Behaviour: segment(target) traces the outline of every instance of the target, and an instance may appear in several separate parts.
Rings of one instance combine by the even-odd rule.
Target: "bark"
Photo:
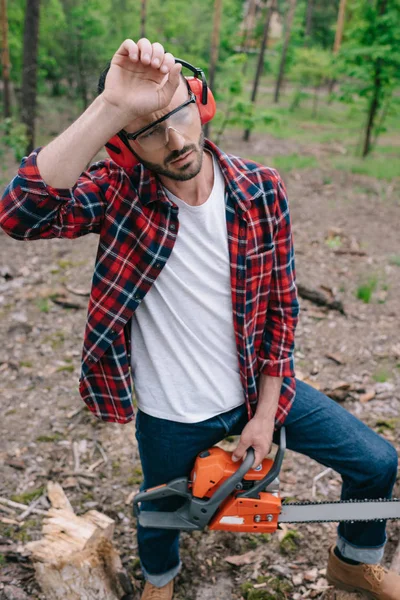
[[[308,45],[309,39],[311,37],[312,23],[312,18],[314,6],[314,0],[308,0],[307,3],[306,16],[305,35],[305,39],[304,41],[305,45]]]
[[[252,36],[254,30],[256,10],[256,0],[249,0],[248,6],[248,10],[243,22],[243,35],[241,45],[241,51],[247,55],[248,49],[249,49]],[[245,74],[247,69],[247,60],[243,65],[242,70],[243,74]]]
[[[343,36],[344,24],[345,18],[346,0],[340,0],[337,23],[336,28],[334,45],[333,50],[334,55],[338,53],[340,48]],[[332,94],[336,81],[333,77],[329,83],[328,90],[329,94]]]
[[[88,97],[88,93],[86,77],[86,73],[84,63],[84,59],[83,42],[81,37],[78,33],[77,48],[77,56],[78,72],[79,90],[83,104],[83,108],[85,111],[89,104]]]
[[[35,145],[35,127],[36,107],[37,85],[37,60],[39,29],[40,0],[27,0],[25,14],[25,19],[23,47],[22,95],[21,102],[21,114],[22,122],[26,125],[28,142],[27,143],[26,153],[29,154],[33,149]]]
[[[374,126],[374,122],[382,102],[382,90],[383,86],[382,77],[382,59],[377,59],[375,63],[374,74],[374,86],[371,101],[369,107],[362,154],[363,157],[367,156],[371,148],[371,138]],[[379,17],[386,13],[387,0],[378,0],[378,11]]]
[[[30,553],[35,570],[36,578],[48,600],[58,600],[63,597],[72,600],[119,600],[122,596],[132,598],[133,587],[128,575],[123,567],[120,557],[112,542],[115,524],[111,518],[104,514],[94,510],[89,511],[83,515],[77,516],[59,484],[48,481],[47,494],[52,505],[43,521],[43,537],[39,540],[28,542],[24,548]]]
[[[254,105],[256,98],[260,77],[264,66],[264,57],[265,51],[267,44],[269,28],[272,15],[276,7],[276,0],[272,0],[270,7],[266,11],[266,17],[264,25],[263,35],[258,61],[257,68],[252,90],[251,101]],[[244,133],[243,141],[248,141],[250,136],[250,129],[246,129]]]
[[[213,27],[211,45],[211,55],[208,84],[211,90],[213,90],[214,86],[216,66],[218,59],[220,36],[221,17],[222,9],[222,0],[215,0],[214,7]],[[210,128],[210,124],[208,122],[204,128],[205,137],[209,137]]]
[[[143,38],[145,37],[146,25],[146,8],[147,0],[141,0],[141,30],[140,37]]]
[[[11,117],[10,85],[10,65],[8,41],[8,31],[7,8],[7,0],[1,0],[1,15],[2,37],[2,58],[3,90],[3,113],[5,119]]]
[[[277,103],[279,102],[280,91],[283,80],[286,61],[287,52],[290,40],[291,30],[295,11],[296,5],[296,0],[290,0],[290,3],[286,23],[286,27],[284,43],[283,45],[279,70],[275,91],[274,98],[274,102]]]
[[[334,47],[333,50],[334,54],[337,54],[340,48],[342,40],[343,34],[345,14],[346,0],[340,0],[339,10],[335,35]]]

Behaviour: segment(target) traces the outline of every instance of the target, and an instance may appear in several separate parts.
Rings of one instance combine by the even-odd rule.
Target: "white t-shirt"
[[[163,269],[133,316],[131,334],[132,352],[131,368],[138,406],[142,411],[156,417],[181,422],[198,422],[227,411],[244,403],[244,394],[240,379],[233,321],[229,256],[225,207],[224,179],[217,162],[213,156],[214,174],[214,184],[210,195],[206,202],[198,206],[189,205],[165,188],[166,195],[179,207],[179,232],[172,252]]]

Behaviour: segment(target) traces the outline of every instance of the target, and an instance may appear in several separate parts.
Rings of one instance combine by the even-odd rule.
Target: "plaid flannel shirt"
[[[22,160],[18,173],[5,190],[0,205],[0,224],[4,231],[18,241],[54,238],[76,238],[92,232],[100,236],[85,329],[79,390],[83,400],[96,417],[105,421],[127,423],[135,417],[130,364],[130,319],[169,258],[179,231],[178,207],[167,197],[157,178],[141,164],[124,170],[110,160],[97,162],[84,171],[71,189],[55,189],[44,182],[37,167],[38,148]],[[278,428],[283,423],[295,396],[294,359],[294,336],[299,309],[295,279],[295,263],[288,202],[284,186],[276,170],[224,153],[207,139],[206,147],[214,153],[219,163],[225,182],[225,196],[230,265],[233,318],[239,371],[249,419],[254,415],[257,403],[259,375],[282,376],[283,380],[275,424]]]

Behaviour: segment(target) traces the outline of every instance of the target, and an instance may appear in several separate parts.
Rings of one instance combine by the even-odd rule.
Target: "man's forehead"
[[[139,118],[132,122],[129,131],[138,130],[159,119],[173,110],[188,99],[188,87],[186,81],[181,77],[180,83],[169,104],[164,108],[160,110],[150,113],[147,115]]]

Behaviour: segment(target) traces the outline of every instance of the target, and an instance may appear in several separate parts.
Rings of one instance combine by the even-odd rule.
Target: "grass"
[[[282,539],[279,545],[281,553],[287,555],[297,550],[299,540],[302,536],[298,531],[294,529],[289,529],[285,535]]]
[[[302,155],[296,154],[292,154],[288,155],[282,155],[274,157],[270,162],[271,166],[277,169],[285,172],[289,172],[293,170],[298,170],[317,167],[318,163],[317,159],[313,156]]]
[[[373,380],[379,383],[383,383],[390,379],[391,374],[388,370],[384,368],[381,368],[375,372],[372,376]]]
[[[17,494],[11,495],[11,499],[12,501],[24,504],[28,504],[32,501],[40,497],[45,491],[45,486],[42,486],[42,487],[22,493],[23,494]]]
[[[400,267],[400,255],[394,255],[390,257],[389,262],[392,266],[393,265]]]
[[[384,156],[379,156],[375,151],[364,159],[353,156],[339,157],[334,157],[331,164],[335,169],[342,170],[355,174],[368,176],[383,180],[387,180],[390,181],[396,178],[399,178],[400,170],[400,157],[395,158],[393,157],[389,160]]]
[[[50,310],[49,300],[46,298],[40,298],[36,300],[35,303],[40,312],[48,313]]]
[[[377,287],[377,276],[371,276],[366,282],[362,284],[357,288],[356,297],[361,300],[365,303],[369,303],[371,299],[373,293]]]

